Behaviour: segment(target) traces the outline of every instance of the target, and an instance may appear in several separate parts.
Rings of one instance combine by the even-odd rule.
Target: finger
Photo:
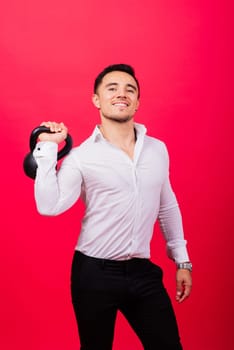
[[[177,301],[181,303],[182,302],[187,298],[188,298],[191,292],[191,286],[189,285],[184,285],[183,287],[183,291],[179,290],[181,291],[177,291],[176,298]]]
[[[185,284],[184,289],[184,295],[187,297],[189,297],[190,293],[191,293],[192,285],[188,284]]]
[[[185,293],[185,289],[180,295],[180,296],[178,300],[179,303],[183,302],[188,296],[186,292]]]
[[[184,291],[180,298],[179,298],[178,302],[181,303],[182,302],[189,297],[189,294],[188,293]]]
[[[178,302],[181,301],[181,300],[184,296],[184,290],[177,290],[176,295],[176,299]]]
[[[181,296],[182,297],[184,290],[183,282],[182,281],[184,280],[178,279],[177,278],[176,285],[176,300],[180,300]]]
[[[66,133],[67,129],[63,123],[59,123],[52,121],[47,121],[42,123],[41,122],[41,126],[45,126],[49,128],[51,132],[56,132],[54,133],[61,132],[64,130]]]
[[[50,122],[50,130],[53,132],[58,133],[56,132],[61,132],[61,127],[59,123],[54,122]]]
[[[42,141],[50,141],[58,143],[58,144],[62,142],[66,139],[68,131],[67,127],[63,124],[65,123],[59,123],[52,121],[45,121],[41,123],[41,126],[45,126],[45,127],[49,128],[52,133],[53,134],[45,133],[44,132],[39,135],[39,140]]]

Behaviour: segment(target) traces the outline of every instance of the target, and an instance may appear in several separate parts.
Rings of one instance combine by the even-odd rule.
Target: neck
[[[110,142],[120,147],[127,147],[132,144],[135,144],[136,139],[135,134],[134,128],[134,124],[132,121],[124,123],[103,122],[103,120],[100,126],[100,130],[102,133],[105,139],[106,139]]]

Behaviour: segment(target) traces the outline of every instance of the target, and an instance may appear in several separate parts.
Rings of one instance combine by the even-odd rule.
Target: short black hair
[[[102,81],[103,77],[107,74],[114,71],[119,71],[124,72],[132,76],[134,79],[137,85],[138,89],[138,97],[140,97],[140,88],[138,80],[135,75],[135,72],[133,67],[127,64],[114,64],[108,66],[101,71],[96,78],[94,84],[94,92],[96,95],[97,91],[97,90]]]

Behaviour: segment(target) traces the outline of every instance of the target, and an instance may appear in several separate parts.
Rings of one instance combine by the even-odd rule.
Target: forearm
[[[73,167],[74,162],[64,160],[60,170],[56,172],[57,154],[58,146],[52,142],[39,142],[34,151],[34,156],[38,165],[34,191],[35,191],[35,197],[37,208],[40,214],[45,215],[57,215],[65,211],[73,205],[80,195],[81,181],[81,177],[79,171]]]
[[[172,189],[168,178],[163,187],[161,195],[161,199],[159,215],[159,220],[160,226],[166,241],[167,247],[167,252],[168,256],[176,262],[182,262],[189,261],[189,258],[186,246],[187,242],[184,238],[183,226],[181,214],[175,195]]]

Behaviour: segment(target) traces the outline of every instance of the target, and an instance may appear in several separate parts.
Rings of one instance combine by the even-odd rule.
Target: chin
[[[105,119],[108,119],[114,121],[118,123],[126,123],[133,119],[133,116],[121,116],[123,117],[115,116],[104,116]]]

